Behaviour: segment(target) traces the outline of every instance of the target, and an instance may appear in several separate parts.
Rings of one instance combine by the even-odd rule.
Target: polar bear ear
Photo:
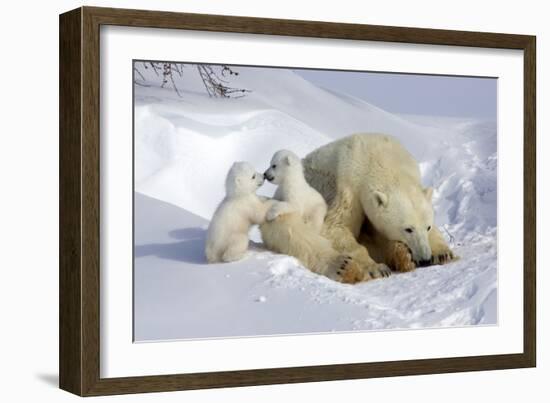
[[[386,207],[388,204],[388,199],[387,195],[379,191],[374,191],[374,197],[378,207]]]
[[[293,164],[293,159],[291,155],[286,155],[283,160],[286,164],[287,165],[289,166]]]
[[[428,187],[423,190],[423,191],[428,201],[430,201],[432,200],[433,192],[434,189],[432,187]]]

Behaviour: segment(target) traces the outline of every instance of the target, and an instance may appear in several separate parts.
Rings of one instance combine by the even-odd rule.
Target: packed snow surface
[[[392,329],[495,324],[497,320],[497,136],[495,121],[436,117],[394,115],[356,98],[319,88],[287,69],[242,69],[231,85],[252,90],[245,97],[234,99],[209,98],[204,91],[195,67],[187,64],[181,77],[175,75],[180,97],[171,87],[161,88],[151,69],[141,71],[148,80],[147,86],[135,85],[135,266],[134,281],[135,337],[136,341]],[[420,163],[424,185],[433,186],[436,221],[461,259],[448,265],[420,268],[415,271],[357,285],[340,284],[310,272],[291,257],[264,250],[257,229],[251,231],[251,248],[245,260],[229,264],[207,264],[204,255],[206,229],[216,206],[223,197],[225,176],[233,161],[250,161],[261,173],[265,170],[273,153],[283,147],[303,156],[321,145],[356,132],[383,132],[396,136]],[[258,192],[271,197],[275,187],[266,183]]]

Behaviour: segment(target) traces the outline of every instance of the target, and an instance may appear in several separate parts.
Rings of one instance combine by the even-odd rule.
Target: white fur
[[[244,257],[248,247],[248,233],[251,226],[255,224],[260,224],[265,221],[266,213],[273,202],[259,197],[255,192],[264,183],[263,174],[256,172],[252,166],[245,162],[235,162],[229,171],[226,180],[226,196],[217,208],[209,225],[206,243],[205,253],[208,263],[223,262],[229,262],[239,260]]]
[[[322,194],[329,207],[320,235],[313,236],[294,220],[280,218],[272,222],[268,221],[260,227],[263,240],[269,249],[294,256],[311,270],[345,282],[365,281],[390,275],[389,265],[398,270],[395,252],[395,245],[405,244],[411,251],[411,257],[415,262],[436,264],[447,263],[456,258],[433,222],[433,210],[431,202],[432,189],[422,187],[418,164],[399,142],[390,136],[379,134],[356,134],[328,144],[313,151],[302,161],[305,178],[310,185]],[[343,265],[333,259],[338,255],[347,257]],[[410,270],[408,261],[398,264]],[[358,266],[361,273],[356,275],[354,266]],[[407,228],[414,229],[409,234]]]
[[[390,240],[403,242],[411,249],[415,260],[420,261],[431,259],[431,252],[428,234],[433,227],[433,210],[431,201],[432,189],[422,187],[418,164],[411,155],[394,137],[381,134],[371,134],[369,135],[354,135],[321,147],[304,159],[304,164],[313,171],[329,171],[335,173],[340,193],[344,188],[350,193],[350,197],[358,202],[357,213],[362,216],[366,215],[375,229]],[[362,220],[359,216],[355,223],[350,223],[353,234],[358,237]],[[412,233],[406,230],[412,228]]]
[[[327,205],[321,194],[310,186],[305,180],[301,161],[293,152],[286,150],[281,150],[275,153],[271,161],[271,167],[263,174],[270,182],[279,185],[273,199],[280,201],[272,206],[268,211],[266,217],[268,221],[273,221],[279,216],[292,213],[296,213],[301,217],[305,224],[311,227],[316,233],[320,233],[327,211]]]

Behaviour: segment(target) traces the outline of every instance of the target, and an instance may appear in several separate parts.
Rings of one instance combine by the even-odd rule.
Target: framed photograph
[[[84,7],[60,15],[60,388],[84,396],[532,367],[536,364],[536,267],[535,36]]]

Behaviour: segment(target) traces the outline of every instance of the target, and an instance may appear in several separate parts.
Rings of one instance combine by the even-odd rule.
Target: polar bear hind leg
[[[215,263],[220,261],[220,257],[219,254],[214,246],[208,242],[207,243],[205,251],[205,255],[208,263]]]
[[[245,255],[248,248],[249,239],[248,239],[247,235],[239,234],[233,234],[228,241],[228,245],[221,257],[222,262],[233,262],[242,259]]]
[[[266,222],[260,226],[263,241],[267,248],[275,252],[295,257],[307,268],[315,273],[326,276],[336,281],[348,283],[355,283],[364,280],[364,273],[349,255],[342,254],[332,248],[331,242],[318,234],[309,226],[305,224],[299,214],[286,214],[271,222]]]

